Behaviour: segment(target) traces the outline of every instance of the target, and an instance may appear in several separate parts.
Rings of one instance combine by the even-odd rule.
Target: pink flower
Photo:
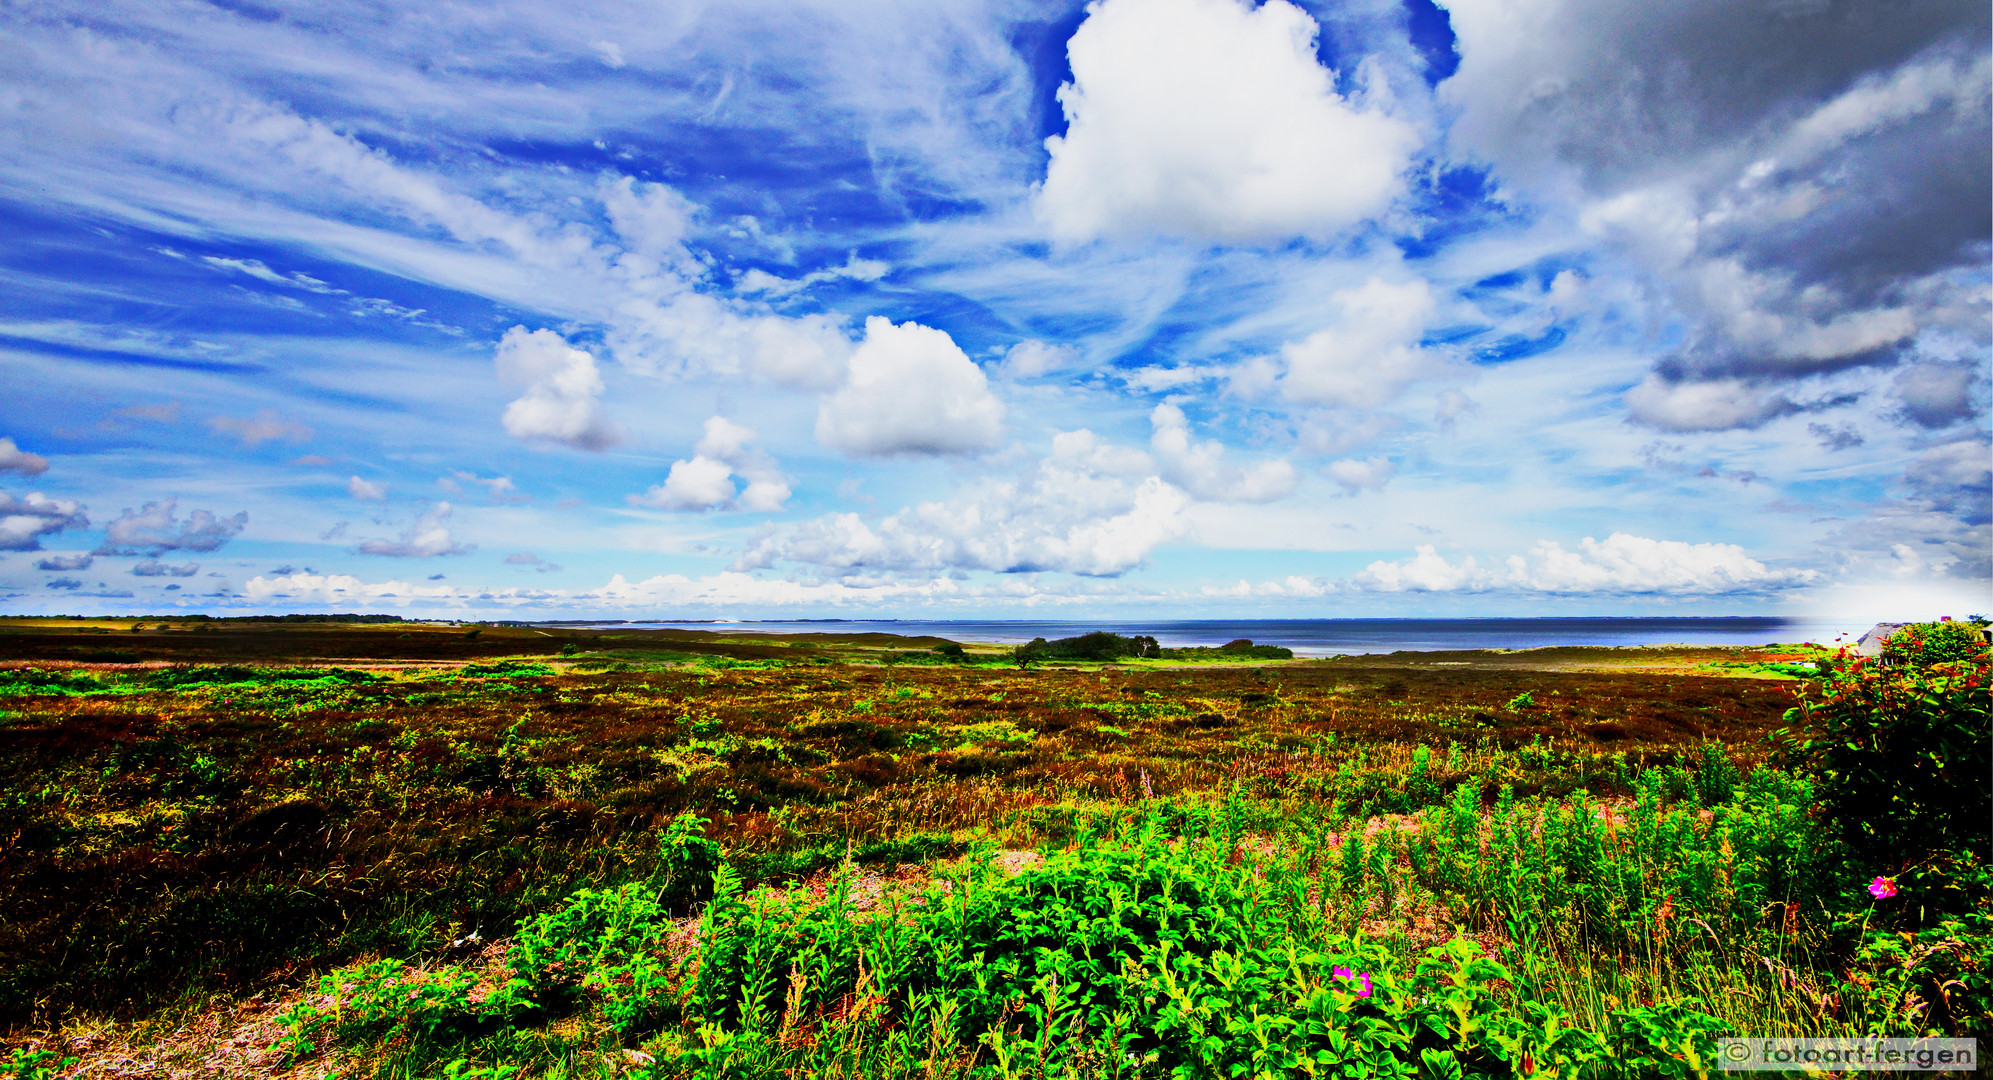
[[[1351,968],[1338,966],[1332,969],[1332,976],[1339,981],[1354,981],[1359,985],[1355,992],[1355,996],[1363,998],[1371,996],[1372,990],[1371,976],[1367,973],[1355,973]]]
[[[1896,883],[1892,877],[1877,876],[1871,883],[1868,890],[1874,899],[1885,899],[1895,896],[1897,892]]]

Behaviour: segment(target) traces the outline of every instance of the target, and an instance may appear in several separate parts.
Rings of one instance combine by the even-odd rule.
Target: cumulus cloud
[[[502,382],[525,389],[523,395],[508,405],[501,420],[507,433],[525,441],[560,444],[584,450],[601,451],[621,441],[615,426],[602,414],[599,397],[604,388],[593,355],[569,345],[560,335],[549,329],[530,331],[516,325],[502,336],[494,360]]]
[[[66,590],[76,590],[81,588],[83,584],[80,580],[69,578],[57,578],[47,581],[46,586],[51,589]]]
[[[1813,578],[1812,572],[1775,570],[1752,558],[1738,545],[1654,540],[1616,532],[1602,542],[1586,536],[1575,553],[1550,540],[1537,543],[1528,557],[1512,556],[1507,560],[1510,582],[1522,588],[1548,592],[1652,592],[1721,593],[1800,584]]]
[[[1772,419],[1794,412],[1798,407],[1786,397],[1761,384],[1735,378],[1700,381],[1678,381],[1651,373],[1625,395],[1625,403],[1634,418],[1652,427],[1673,432],[1708,431],[1757,427]]]
[[[39,551],[41,537],[68,529],[86,527],[89,523],[84,506],[73,500],[54,499],[39,493],[31,493],[19,499],[6,492],[0,492],[0,551]]]
[[[448,523],[453,511],[449,502],[439,502],[420,515],[414,523],[395,540],[373,539],[362,542],[359,547],[360,553],[392,557],[415,558],[462,554],[474,550],[474,545],[459,544],[450,534]]]
[[[1583,226],[1634,256],[1687,322],[1685,341],[1654,368],[1660,388],[1630,402],[1638,419],[1683,431],[1751,426],[1764,420],[1763,409],[1740,406],[1734,381],[1770,382],[1759,402],[1776,402],[1779,386],[1859,365],[1893,363],[1935,328],[1987,342],[1982,268],[1993,219],[1993,153],[1984,137],[1993,85],[1985,47],[1989,18],[1982,6],[1911,0],[1882,16],[1869,8],[1823,3],[1760,5],[1703,0],[1654,6],[1634,0],[1459,0],[1447,4],[1462,58],[1458,72],[1440,91],[1459,113],[1450,133],[1458,148],[1493,163],[1505,183],[1540,200],[1571,205]],[[1672,389],[1709,382],[1731,386],[1707,396]]]
[[[1168,234],[1245,242],[1332,233],[1385,210],[1402,188],[1402,174],[1420,139],[1414,128],[1376,107],[1344,98],[1315,56],[1316,23],[1287,0],[1271,0],[1256,7],[1238,0],[1100,0],[1067,44],[1073,80],[1058,91],[1069,130],[1046,141],[1050,158],[1037,209],[1055,236],[1074,241],[1115,234]]]
[[[1472,586],[1482,575],[1473,556],[1466,556],[1457,565],[1438,554],[1434,545],[1418,545],[1413,558],[1400,562],[1380,560],[1372,563],[1351,580],[1358,586],[1379,591],[1451,591]]]
[[[260,410],[254,418],[223,416],[213,417],[207,424],[213,432],[235,438],[243,447],[252,448],[267,442],[280,441],[295,443],[310,440],[316,434],[310,427],[283,418],[271,410]]]
[[[1418,279],[1396,284],[1374,277],[1361,286],[1336,293],[1331,300],[1342,312],[1338,323],[1280,349],[1286,368],[1279,384],[1287,399],[1302,403],[1369,410],[1390,402],[1412,382],[1430,375],[1438,369],[1435,359],[1418,344],[1435,304],[1428,284]]]
[[[144,577],[191,577],[199,572],[199,564],[191,562],[175,566],[155,559],[138,562],[129,570],[132,575]]]
[[[1509,556],[1500,568],[1483,568],[1471,554],[1454,563],[1438,553],[1434,545],[1420,545],[1411,559],[1398,562],[1377,560],[1351,580],[1359,588],[1387,592],[1411,591],[1434,592],[1502,590],[1570,594],[1678,594],[1711,595],[1779,589],[1807,583],[1817,576],[1813,571],[1786,571],[1767,567],[1736,545],[1655,540],[1616,532],[1602,542],[1587,536],[1573,552],[1552,539],[1538,542],[1527,555]]]
[[[821,444],[852,456],[971,454],[996,448],[1003,438],[1004,405],[989,390],[986,377],[945,332],[910,321],[899,325],[876,315],[866,320],[866,337],[850,358],[846,383],[820,405],[815,435]]]
[[[46,471],[48,464],[46,457],[38,454],[22,451],[11,437],[0,437],[0,473],[13,472],[28,476],[36,476]]]
[[[692,458],[674,463],[664,482],[628,499],[632,504],[673,511],[696,511],[724,509],[764,512],[779,510],[792,492],[772,456],[750,445],[757,436],[754,430],[716,415],[707,420]],[[744,490],[735,486],[735,474],[747,482]]]
[[[192,510],[183,523],[177,516],[177,498],[147,502],[140,510],[124,509],[120,516],[107,525],[104,542],[95,553],[102,555],[135,555],[143,552],[155,557],[168,550],[211,552],[218,550],[242,531],[248,520],[246,511],[227,518],[219,518],[209,510]]]
[[[60,572],[83,570],[90,568],[95,559],[88,553],[64,556],[54,556],[38,560],[35,565],[38,570]]]
[[[1332,462],[1325,468],[1329,476],[1346,494],[1353,495],[1365,490],[1382,490],[1396,474],[1396,465],[1386,457],[1377,456],[1366,459],[1345,459]]]
[[[805,564],[843,575],[866,571],[987,570],[1001,572],[1057,571],[1092,576],[1115,576],[1140,565],[1157,545],[1180,534],[1189,498],[1157,476],[1135,480],[1098,469],[1100,447],[1090,436],[1065,440],[1020,481],[985,481],[956,499],[908,507],[872,526],[856,514],[841,514],[770,532],[749,548],[737,562],[735,570],[763,569],[781,561]]]
[[[1286,460],[1269,460],[1242,467],[1225,460],[1225,447],[1215,440],[1198,443],[1192,438],[1185,414],[1178,406],[1166,403],[1156,406],[1151,415],[1152,428],[1151,449],[1165,479],[1197,498],[1209,501],[1259,503],[1274,501],[1292,493],[1299,481],[1295,468]]]
[[[384,501],[387,493],[387,484],[367,481],[356,474],[349,478],[347,490],[350,497],[363,501]]]

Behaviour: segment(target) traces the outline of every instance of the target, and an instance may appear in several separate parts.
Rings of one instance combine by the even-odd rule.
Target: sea
[[[590,623],[598,628],[669,628],[725,632],[729,634],[872,633],[939,637],[966,643],[1014,644],[1041,637],[1051,640],[1097,631],[1154,636],[1163,647],[1217,646],[1239,639],[1290,648],[1299,656],[1386,654],[1403,651],[1514,650],[1557,646],[1756,645],[1813,642],[1830,646],[1850,636],[1850,627],[1841,621],[1766,617],[1196,620],[1058,621],[1012,620],[944,620],[638,621]]]

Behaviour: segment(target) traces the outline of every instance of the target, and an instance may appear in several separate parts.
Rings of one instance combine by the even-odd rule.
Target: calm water
[[[1516,619],[1172,620],[1109,622],[996,620],[988,621],[850,620],[635,622],[597,625],[780,634],[877,632],[909,636],[937,636],[965,642],[1017,644],[1038,637],[1057,639],[1096,630],[1153,635],[1165,647],[1220,645],[1239,638],[1288,647],[1303,656],[1478,649],[1518,649],[1571,645],[1620,646],[1663,644],[1750,645],[1812,641],[1830,644],[1849,627],[1832,621],[1773,618],[1546,618]]]

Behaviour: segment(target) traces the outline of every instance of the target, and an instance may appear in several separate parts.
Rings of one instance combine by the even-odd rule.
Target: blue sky
[[[147,5],[39,4],[0,11],[0,371],[0,609],[11,613],[354,610],[457,617],[1004,617],[1959,613],[1993,609],[1989,588],[1989,29],[1985,6],[1915,0],[1882,12],[1842,0],[1644,4],[1633,0],[918,2],[403,5],[170,1]]]

